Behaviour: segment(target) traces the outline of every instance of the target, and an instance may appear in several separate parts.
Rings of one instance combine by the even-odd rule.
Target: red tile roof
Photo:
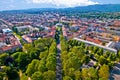
[[[32,39],[29,37],[25,35],[21,37],[24,38],[27,42],[32,43]]]
[[[11,49],[11,46],[4,46],[0,49],[2,49],[2,51],[6,51]]]
[[[86,40],[89,41],[99,44],[101,43],[101,41],[97,39],[92,39],[94,38],[87,37]]]

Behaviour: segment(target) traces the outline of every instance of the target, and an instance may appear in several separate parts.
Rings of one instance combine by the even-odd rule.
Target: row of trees
[[[109,72],[110,70],[117,61],[119,61],[120,55],[119,57],[120,53],[116,54],[112,52],[106,51],[105,51],[101,48],[99,48],[95,46],[88,46],[83,43],[76,40],[65,40],[65,38],[61,35],[60,39],[61,41],[60,40],[61,48],[61,56],[62,64],[63,68],[62,66],[63,76],[63,80],[99,80],[97,79],[104,80],[108,80],[109,78],[109,74],[110,76]]]
[[[33,59],[32,61],[28,66],[26,72],[26,74],[34,80],[55,80],[56,78],[56,73],[55,75],[56,67],[56,54],[57,52],[56,41],[53,41],[49,49],[48,49],[43,52],[41,52],[39,56],[40,60]],[[38,74],[40,75],[35,75]]]
[[[29,76],[32,80],[55,80],[56,78],[56,61],[57,45],[55,40],[51,38],[45,38],[34,41],[32,44],[24,44],[22,51],[20,48],[16,53],[10,54],[6,53],[0,54],[0,65],[4,66],[2,74],[0,71],[0,79],[2,79],[7,76],[9,80],[10,79],[19,78],[23,80],[27,80]],[[66,40],[61,34],[60,36],[61,54],[63,78],[63,80],[99,80],[97,79],[104,80],[108,80],[109,76],[109,72],[110,70],[117,61],[120,61],[120,52],[117,53],[119,54],[115,54],[113,53],[108,51],[104,51],[104,50],[95,46],[88,46],[83,43],[76,40]],[[18,73],[23,75],[23,78],[19,77]],[[90,64],[92,61],[93,65]],[[22,71],[22,73],[19,72]]]
[[[3,71],[4,74],[0,73],[0,77],[1,79],[6,76],[10,79],[20,78],[21,79],[19,76],[18,73],[24,76],[23,78],[22,76],[22,80],[27,80],[29,76],[32,80],[55,80],[56,78],[56,58],[57,48],[56,41],[54,39],[50,38],[45,38],[41,39],[43,38],[40,39],[33,42],[35,43],[28,44],[24,44],[23,49],[20,51],[16,52],[12,54],[5,53],[1,54],[0,55],[0,64],[4,66]],[[7,56],[8,57],[13,61],[11,63],[10,60],[6,60]],[[6,64],[5,66],[5,61],[8,61],[8,65]],[[18,75],[18,76],[15,77],[15,75]],[[20,72],[21,70],[21,74]],[[14,77],[12,77],[13,75]]]

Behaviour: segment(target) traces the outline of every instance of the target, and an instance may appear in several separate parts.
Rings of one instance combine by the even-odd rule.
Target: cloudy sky
[[[5,10],[10,10],[21,9],[36,8],[59,8],[68,7],[83,6],[89,5],[100,4],[120,4],[120,0],[0,0],[0,11]]]

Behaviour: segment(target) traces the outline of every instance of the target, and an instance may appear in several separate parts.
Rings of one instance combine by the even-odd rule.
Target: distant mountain
[[[99,4],[97,5],[83,6],[81,8],[81,6],[73,8],[71,8],[71,9],[83,11],[94,11],[107,12],[120,12],[120,4],[100,4],[102,5]]]
[[[120,12],[120,4],[97,4],[97,5],[83,6],[74,7],[68,8],[58,8],[60,9],[52,8],[35,8],[22,10],[18,10],[4,11],[1,12],[7,12],[9,13],[10,12],[14,12],[17,13],[15,12],[22,13],[27,13],[25,12],[30,13],[35,13],[33,12],[37,13],[45,11],[55,11],[56,12],[57,11],[62,12],[63,11],[70,12],[68,11],[73,12],[71,11],[76,12]]]

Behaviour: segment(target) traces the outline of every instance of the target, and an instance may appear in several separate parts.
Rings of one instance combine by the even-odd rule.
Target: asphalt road
[[[62,65],[60,55],[60,44],[58,44],[57,47],[57,55],[56,59],[57,59],[56,72],[56,80],[62,80]]]
[[[116,64],[113,68],[110,73],[110,77],[109,80],[120,80],[120,63]]]

